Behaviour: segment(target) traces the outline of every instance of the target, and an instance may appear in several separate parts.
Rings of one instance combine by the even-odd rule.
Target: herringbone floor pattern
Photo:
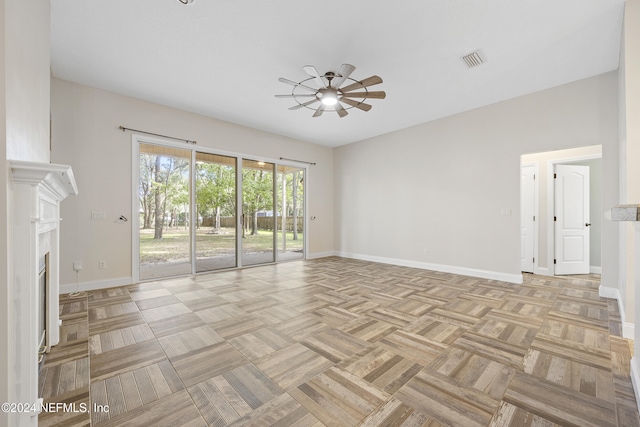
[[[108,407],[108,411],[42,413],[39,425],[78,426],[406,426],[640,426],[629,370],[630,346],[620,335],[621,327],[616,301],[598,298],[598,277],[563,278],[526,275],[523,285],[332,257],[141,284],[92,292],[84,298],[61,297],[62,341],[49,355],[40,376],[40,388],[46,402],[85,403],[91,409]]]

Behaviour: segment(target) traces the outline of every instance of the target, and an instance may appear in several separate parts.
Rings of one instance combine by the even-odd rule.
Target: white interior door
[[[521,272],[534,273],[534,239],[535,235],[534,231],[535,227],[535,165],[521,166]]]
[[[590,204],[589,193],[589,166],[556,165],[555,170],[555,275],[582,274],[588,274],[590,270],[590,232],[589,228],[590,224],[589,208]]]

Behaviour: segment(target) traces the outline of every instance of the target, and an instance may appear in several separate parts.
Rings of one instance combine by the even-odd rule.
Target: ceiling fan
[[[341,118],[348,114],[347,110],[354,107],[367,112],[373,107],[363,101],[370,99],[384,99],[386,95],[385,91],[368,91],[368,87],[382,83],[382,79],[375,75],[360,81],[355,80],[349,77],[356,68],[352,65],[343,63],[338,72],[327,71],[324,75],[320,75],[314,66],[309,65],[302,68],[310,77],[300,82],[280,78],[279,81],[293,86],[292,93],[284,95],[274,95],[279,98],[293,98],[298,104],[288,109],[293,110],[304,108],[315,109],[314,117],[319,117],[326,111],[335,111]],[[312,80],[316,88],[307,84]],[[341,87],[344,83],[350,81],[348,85]],[[321,102],[317,108],[313,104]],[[346,108],[342,103],[347,104]]]

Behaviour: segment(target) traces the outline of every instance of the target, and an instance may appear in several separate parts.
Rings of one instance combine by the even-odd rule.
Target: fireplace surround
[[[13,256],[13,281],[10,285],[10,310],[9,341],[13,347],[10,356],[12,375],[10,394],[11,401],[38,404],[38,367],[39,353],[45,353],[60,340],[59,298],[59,250],[60,202],[70,195],[77,195],[78,191],[71,166],[11,160],[9,164],[11,171],[11,201]],[[37,413],[20,413],[17,425],[37,425]],[[40,295],[42,259],[46,259],[46,298],[42,302]],[[46,325],[46,340],[41,344],[42,325]]]

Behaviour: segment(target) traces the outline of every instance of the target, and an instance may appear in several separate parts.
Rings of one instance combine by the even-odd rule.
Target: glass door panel
[[[149,144],[140,144],[139,201],[140,206],[139,231],[140,248],[139,259],[140,280],[146,280],[162,277],[190,274],[192,270],[191,265],[191,237],[189,221],[190,215],[190,167],[191,151]]]
[[[278,195],[278,261],[304,259],[304,169],[288,166],[279,165],[278,169],[276,190]]]
[[[242,184],[243,215],[242,220],[242,265],[246,266],[271,262],[275,261],[274,251],[277,213],[274,213],[274,170],[276,166],[272,163],[243,159],[242,164],[242,173],[243,177]]]
[[[201,272],[236,267],[236,158],[212,154],[196,152],[196,161],[195,174],[196,178],[195,231],[196,272]]]

